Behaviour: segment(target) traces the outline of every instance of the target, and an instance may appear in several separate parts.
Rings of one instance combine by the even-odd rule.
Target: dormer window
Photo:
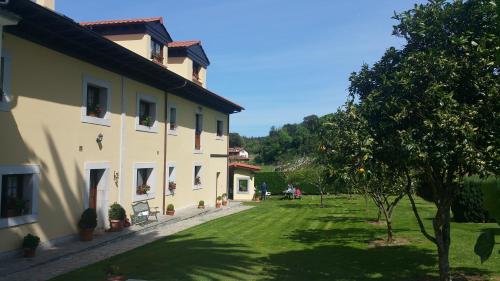
[[[201,65],[195,62],[193,62],[193,73],[192,78],[194,82],[202,83],[201,82],[200,77]]]
[[[163,64],[163,44],[160,43],[160,42],[153,39],[151,39],[151,58],[152,60]]]

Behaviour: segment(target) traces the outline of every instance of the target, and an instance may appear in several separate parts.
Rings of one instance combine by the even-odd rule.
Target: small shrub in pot
[[[40,238],[37,236],[30,233],[23,238],[22,248],[23,246],[24,253],[24,257],[34,257],[35,255],[36,249],[39,245],[40,241]]]
[[[216,208],[221,208],[221,203],[222,197],[221,196],[217,196],[216,204]]]
[[[92,208],[87,208],[82,214],[78,224],[80,232],[80,237],[81,241],[91,241],[93,238],[93,232],[95,228],[97,225],[97,215],[96,210]]]
[[[175,211],[174,205],[172,204],[168,204],[166,214],[169,215],[174,215]]]
[[[204,202],[205,201],[201,200],[199,202],[198,208],[200,209],[204,209],[205,207]]]
[[[111,228],[110,231],[120,231],[122,230],[124,225],[124,221],[126,217],[126,213],[124,208],[119,204],[115,202],[111,205],[109,210],[108,213]]]
[[[228,202],[227,194],[225,193],[223,193],[222,196],[222,204],[223,206],[227,206]]]

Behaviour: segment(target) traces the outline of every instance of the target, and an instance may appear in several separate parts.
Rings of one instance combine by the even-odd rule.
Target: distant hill
[[[311,115],[303,118],[303,122],[296,124],[286,124],[279,128],[272,126],[268,136],[260,137],[249,137],[241,136],[237,133],[230,133],[230,146],[234,147],[243,146],[251,155],[252,161],[258,164],[273,165],[282,165],[296,160],[296,159],[306,157],[316,149],[317,145],[317,131],[321,122],[321,118],[315,115]]]

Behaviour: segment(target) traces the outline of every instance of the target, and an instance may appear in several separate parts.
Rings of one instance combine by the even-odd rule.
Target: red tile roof
[[[199,40],[191,40],[189,41],[175,41],[168,43],[168,47],[170,48],[183,47],[183,48],[190,47],[196,45],[200,45],[201,43],[201,41]]]
[[[241,147],[231,147],[227,150],[230,152],[239,152],[245,149]]]
[[[238,168],[246,169],[255,171],[259,171],[261,168],[258,166],[256,166],[244,163],[234,162],[229,164],[229,167]]]
[[[152,18],[139,18],[135,19],[115,20],[105,20],[89,22],[80,22],[79,24],[83,26],[108,25],[121,24],[137,23],[141,23],[154,22],[159,21],[162,25],[163,23],[163,18],[161,17],[154,17]]]

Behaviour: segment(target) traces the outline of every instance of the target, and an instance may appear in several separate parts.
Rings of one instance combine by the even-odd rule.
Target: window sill
[[[193,154],[203,154],[203,150],[199,149],[201,150],[196,150],[196,148],[193,152]]]
[[[215,139],[220,141],[224,141],[224,137],[222,136],[216,136],[216,138]]]
[[[106,118],[101,118],[89,116],[85,115],[86,116],[82,116],[81,120],[83,123],[87,123],[92,124],[104,126],[111,126],[111,120]]]
[[[237,191],[237,194],[249,194],[249,191],[244,192],[242,191]]]
[[[134,194],[133,201],[133,202],[142,201],[150,200],[155,198],[155,194],[153,193],[147,193],[149,194],[141,195]]]
[[[37,222],[37,215],[32,214],[30,215],[19,216],[15,217],[5,218],[0,219],[0,228],[6,228],[20,225],[32,223]]]
[[[170,130],[169,128],[168,132],[168,136],[169,135],[177,136],[178,134],[177,130]]]
[[[149,127],[144,125],[136,124],[136,131],[138,131],[150,133],[158,133],[158,128],[155,121],[155,124],[153,126]]]
[[[194,187],[193,185],[193,190],[196,190],[203,189],[203,186],[201,185],[195,185]]]

